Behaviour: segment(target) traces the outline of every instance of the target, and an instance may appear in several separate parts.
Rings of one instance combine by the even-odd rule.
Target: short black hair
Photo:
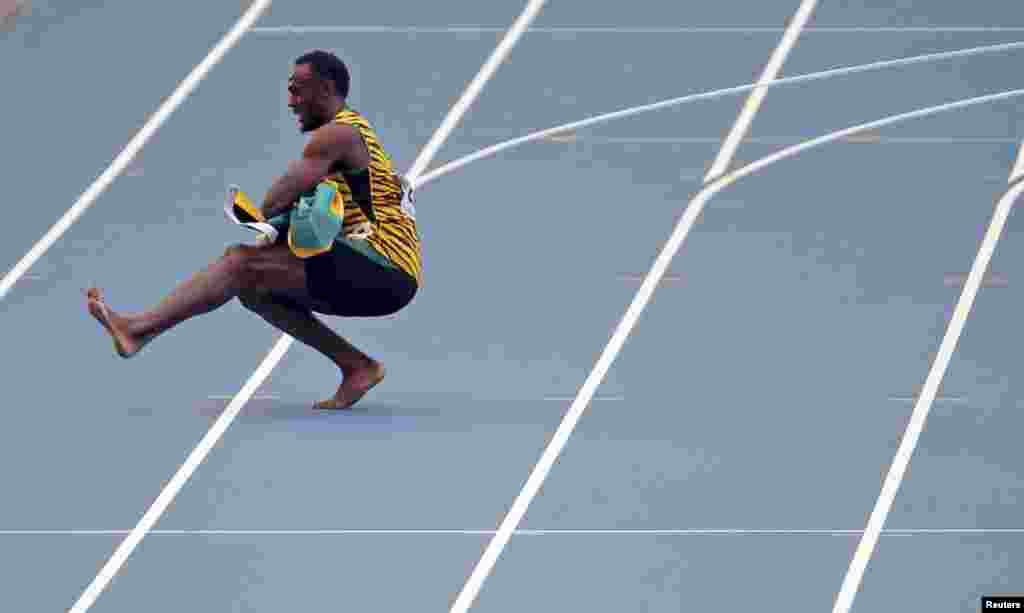
[[[334,54],[323,50],[316,50],[304,54],[295,60],[295,65],[308,64],[312,67],[314,73],[320,78],[334,82],[338,94],[343,98],[347,98],[350,87],[350,75],[347,67],[343,61]]]

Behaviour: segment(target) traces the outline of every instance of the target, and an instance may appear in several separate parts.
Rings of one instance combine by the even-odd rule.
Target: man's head
[[[349,93],[350,76],[346,66],[336,55],[325,51],[317,50],[305,54],[296,59],[293,71],[288,82],[289,101],[288,106],[297,115],[301,132],[312,131],[330,121]]]

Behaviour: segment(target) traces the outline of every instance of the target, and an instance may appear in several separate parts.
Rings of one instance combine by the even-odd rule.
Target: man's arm
[[[331,170],[336,164],[346,168],[365,168],[369,163],[369,153],[358,131],[350,126],[332,123],[319,128],[313,132],[311,139],[304,149],[302,159],[289,163],[286,174],[277,179],[266,195],[262,208],[263,216],[268,219],[284,212],[294,205],[300,195],[313,189]]]

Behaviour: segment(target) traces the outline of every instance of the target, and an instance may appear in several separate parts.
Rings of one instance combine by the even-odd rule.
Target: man
[[[261,211],[266,220],[290,212],[299,198],[324,181],[337,189],[336,205],[344,214],[341,233],[326,252],[311,255],[292,245],[289,237],[264,246],[237,245],[228,249],[224,256],[174,289],[164,300],[150,310],[130,315],[116,314],[104,301],[99,289],[87,290],[87,309],[111,335],[118,354],[128,359],[157,336],[189,318],[218,308],[235,297],[272,325],[325,355],[341,369],[342,381],[333,398],[315,404],[317,409],[342,409],[350,407],[384,378],[384,367],[330,330],[314,314],[365,317],[392,314],[407,305],[417,292],[421,275],[420,243],[415,219],[402,205],[402,185],[376,135],[364,118],[346,105],[350,76],[344,63],[330,52],[314,51],[298,57],[288,83],[289,107],[298,118],[300,130],[311,134],[301,160],[290,163],[286,174],[275,181],[266,196]]]

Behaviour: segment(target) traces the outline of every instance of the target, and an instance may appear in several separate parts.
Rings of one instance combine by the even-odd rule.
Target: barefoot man
[[[128,359],[157,336],[189,318],[214,310],[234,298],[277,328],[319,351],[339,367],[343,379],[334,397],[314,405],[320,409],[348,409],[384,377],[384,367],[333,332],[313,313],[346,317],[386,316],[407,306],[418,290],[421,273],[420,244],[414,216],[402,206],[402,186],[373,129],[361,115],[347,106],[349,74],[344,62],[330,52],[314,51],[297,58],[288,82],[289,108],[297,115],[300,130],[311,135],[300,160],[290,163],[286,174],[275,181],[260,208],[266,220],[288,214],[299,198],[324,181],[336,188],[344,215],[341,233],[326,251],[313,255],[296,247],[284,234],[272,245],[230,247],[223,256],[179,286],[153,308],[136,314],[119,314],[108,306],[98,288],[87,291],[87,309],[111,335],[117,354]]]

